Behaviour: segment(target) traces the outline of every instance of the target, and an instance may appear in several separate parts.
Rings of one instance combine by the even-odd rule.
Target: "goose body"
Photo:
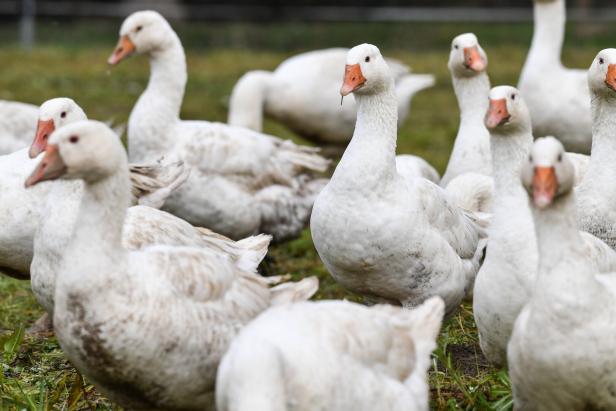
[[[523,98],[515,87],[499,86],[490,91],[490,108],[487,115],[487,121],[490,125],[493,164],[500,164],[494,171],[494,191],[491,221],[485,260],[477,275],[473,295],[473,311],[479,334],[480,345],[485,356],[490,362],[498,366],[505,366],[507,358],[507,345],[516,319],[534,287],[538,264],[537,246],[534,225],[528,202],[528,197],[519,179],[521,168],[528,163],[533,140],[529,114]],[[616,269],[616,254],[605,243],[588,233],[580,233],[585,255],[600,272],[609,272]],[[570,155],[566,153],[568,162],[575,171]]]
[[[315,246],[325,265],[337,282],[352,291],[378,301],[387,301],[410,306],[419,304],[429,297],[437,295],[443,298],[449,313],[455,308],[471,285],[478,267],[481,253],[476,251],[483,232],[473,216],[451,203],[447,195],[440,187],[422,178],[404,179],[396,170],[395,156],[397,111],[393,91],[393,80],[377,48],[371,45],[362,45],[352,49],[347,58],[347,73],[343,92],[355,91],[358,108],[357,123],[353,137],[331,179],[316,200],[311,219],[311,229]],[[370,80],[354,85],[352,78],[363,79],[365,75]]]
[[[588,81],[592,97],[593,136],[591,157],[587,172],[581,184],[577,187],[576,196],[578,207],[578,220],[580,228],[591,233],[605,241],[611,248],[616,249],[616,191],[613,182],[616,177],[616,168],[613,163],[616,155],[616,142],[614,141],[616,108],[614,101],[616,82],[613,77],[616,72],[616,49],[606,49],[598,53],[589,70]]]
[[[30,104],[3,100],[0,100],[0,154],[9,154],[28,146],[31,141],[35,131],[38,114],[38,107]]]
[[[539,139],[533,147],[533,162],[524,169],[523,180],[531,198],[539,251],[539,270],[530,298],[516,321],[508,349],[508,359],[515,408],[519,410],[562,410],[616,409],[616,399],[613,394],[613,385],[616,378],[616,357],[613,350],[613,342],[616,335],[613,324],[616,313],[616,283],[614,273],[600,276],[583,250],[583,242],[578,231],[575,214],[575,201],[572,191],[572,168],[566,159],[559,161],[557,156],[564,151],[555,139]]]
[[[180,158],[192,171],[186,183],[172,194],[163,208],[195,225],[205,226],[235,239],[262,232],[272,234],[277,242],[297,236],[305,226],[315,197],[327,180],[314,178],[313,173],[325,171],[329,162],[317,154],[317,149],[302,146],[244,128],[203,121],[184,121],[178,118],[187,77],[184,51],[178,37],[166,20],[158,13],[151,11],[133,13],[125,20],[120,31],[121,41],[109,62],[115,64],[134,51],[148,54],[151,68],[150,82],[131,112],[128,126],[129,154],[132,161],[143,161],[164,155],[171,160]]]
[[[54,317],[54,328],[60,345],[73,364],[112,400],[127,408],[149,410],[200,410],[210,407],[218,362],[241,327],[270,305],[309,298],[318,286],[314,278],[270,288],[269,281],[252,270],[244,270],[232,259],[202,247],[157,245],[136,251],[125,250],[122,243],[125,216],[130,195],[126,154],[117,136],[103,123],[83,121],[65,126],[52,134],[44,160],[51,165],[48,169],[36,169],[28,180],[29,186],[48,179],[65,178],[84,180],[84,190],[73,234],[66,247],[56,281]],[[49,172],[63,164],[64,175]]]
[[[440,184],[445,188],[455,178],[466,173],[472,173],[488,176],[492,176],[492,166],[490,154],[490,144],[489,133],[485,127],[483,119],[488,108],[487,104],[490,87],[490,81],[486,71],[488,62],[487,57],[474,34],[466,33],[453,38],[448,65],[460,112],[460,122],[458,131],[447,167]]]
[[[345,144],[349,141],[353,133],[357,109],[352,98],[348,98],[341,106],[337,94],[340,78],[348,50],[343,48],[332,48],[299,54],[284,61],[273,72],[263,71],[251,71],[242,76],[235,86],[231,96],[228,120],[229,124],[262,131],[263,115],[271,117],[284,124],[303,137],[320,143]],[[387,59],[395,79],[399,114],[398,121],[400,126],[408,116],[411,100],[415,93],[434,84],[434,76],[410,74],[408,66],[392,59]]]
[[[525,96],[531,113],[534,135],[538,137],[552,135],[562,141],[567,150],[588,154],[591,148],[591,130],[590,99],[585,70],[571,69],[564,67],[561,61],[561,52],[564,39],[566,19],[565,0],[534,0],[534,32],[531,46],[521,74],[518,87]]]
[[[339,301],[306,302],[272,308],[262,314],[244,329],[234,341],[221,363],[217,379],[217,406],[219,411],[242,411],[307,410],[366,411],[379,409],[395,411],[427,411],[429,402],[427,375],[444,311],[444,303],[436,296],[410,311],[390,306],[365,307],[354,303]]]

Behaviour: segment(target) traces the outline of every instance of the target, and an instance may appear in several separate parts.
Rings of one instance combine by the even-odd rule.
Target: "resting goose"
[[[183,182],[186,176],[182,167],[140,166],[130,165],[133,197],[137,194],[141,205],[130,207],[127,212],[122,238],[123,246],[129,249],[139,249],[154,244],[186,245],[203,248],[231,259],[242,269],[254,270],[266,254],[271,237],[266,235],[247,238],[237,242],[206,229],[193,227],[188,223],[168,213],[149,207],[142,206],[144,197],[147,205],[164,199],[175,187]],[[32,289],[38,301],[48,313],[53,314],[53,303],[56,275],[60,267],[62,256],[72,234],[83,193],[83,184],[79,182],[57,181],[52,186],[46,200],[34,238],[34,256],[31,266]],[[41,105],[36,136],[30,148],[30,156],[36,156],[47,148],[47,140],[55,129],[87,118],[85,112],[70,98],[56,98],[47,101]]]
[[[534,0],[534,33],[530,49],[519,80],[519,89],[524,94],[531,113],[534,136],[553,135],[563,142],[567,150],[589,154],[591,147],[591,131],[590,100],[585,70],[571,69],[564,67],[561,61],[561,51],[565,33],[566,15],[565,0]]]
[[[395,152],[397,133],[397,110],[393,79],[386,63],[377,47],[366,43],[349,50],[341,95],[354,93],[358,108],[357,122],[353,137],[331,179],[315,201],[311,221],[311,229],[314,243],[320,257],[331,274],[342,286],[371,300],[384,301],[411,306],[418,305],[429,297],[437,295],[444,299],[448,313],[453,311],[471,286],[480,263],[482,251],[478,245],[484,234],[475,217],[451,203],[446,193],[438,186],[423,178],[404,179],[396,170]]]
[[[486,117],[486,125],[491,135],[492,162],[499,165],[494,171],[494,191],[491,222],[488,232],[488,242],[485,260],[477,275],[473,295],[473,311],[478,330],[481,348],[486,358],[496,366],[506,365],[506,350],[514,322],[533,288],[538,263],[537,248],[533,222],[527,195],[519,179],[522,166],[527,162],[533,139],[529,112],[520,92],[511,86],[500,86],[492,89],[489,95],[489,107]],[[600,240],[588,233],[581,233],[587,255],[600,272],[616,271],[616,253]],[[568,161],[572,164],[571,155],[567,153]]]
[[[119,43],[109,60],[109,64],[116,64],[133,53],[143,53],[149,57],[151,69],[150,82],[131,112],[128,127],[129,154],[132,161],[142,161],[165,156],[171,159],[181,159],[192,169],[188,181],[172,194],[163,208],[195,225],[202,225],[235,239],[262,232],[272,234],[277,242],[296,237],[304,227],[309,217],[314,198],[327,181],[313,177],[313,171],[323,172],[327,169],[329,162],[317,154],[318,149],[302,146],[244,128],[203,121],[184,121],[178,118],[187,78],[185,55],[180,40],[169,24],[159,13],[152,11],[140,11],[129,16],[121,26]]]
[[[529,300],[517,318],[508,348],[508,359],[515,410],[616,410],[614,387],[616,379],[616,355],[614,351],[616,307],[616,274],[598,275],[595,267],[584,251],[584,243],[580,237],[576,220],[576,206],[573,191],[573,168],[560,143],[551,137],[535,141],[530,159],[523,166],[522,180],[531,200],[539,251],[539,269]]]
[[[276,119],[303,137],[316,142],[334,144],[346,144],[352,136],[357,110],[352,98],[347,100],[340,108],[340,100],[336,98],[341,73],[340,69],[344,64],[348,50],[343,48],[322,49],[296,55],[282,62],[273,72],[263,71],[251,71],[243,75],[235,85],[231,95],[228,120],[229,125],[245,127],[261,132],[264,115]],[[434,84],[434,76],[424,74],[410,74],[407,66],[393,59],[387,59],[394,77],[398,104],[398,125],[403,124],[409,113],[410,103],[414,94]]]
[[[202,410],[210,405],[218,362],[241,327],[271,305],[309,298],[317,290],[318,282],[313,276],[300,282],[269,288],[269,281],[252,270],[244,270],[229,258],[201,247],[187,246],[155,245],[136,251],[128,251],[122,244],[130,191],[126,153],[118,137],[102,122],[82,121],[65,126],[52,134],[44,157],[27,181],[28,186],[55,179],[83,180],[84,190],[73,233],[64,251],[62,264],[56,279],[54,327],[58,341],[73,365],[111,399],[126,408],[156,410]]]
[[[427,372],[431,364],[431,352],[436,346],[436,340],[444,313],[444,304],[440,298],[433,297],[411,311],[388,305],[368,307],[345,301],[304,302],[269,309],[244,328],[225,355],[218,370],[216,394],[218,411],[271,411],[275,410],[368,411],[378,410],[399,411],[427,411],[429,407],[429,389],[427,381]]]
[[[487,176],[492,176],[492,168],[490,154],[490,138],[483,121],[488,105],[487,97],[490,90],[490,82],[487,72],[488,59],[477,38],[473,33],[466,33],[453,38],[448,65],[460,112],[460,124],[451,155],[441,182],[441,186],[446,187],[453,178],[466,173],[475,173]]]
[[[3,100],[0,100],[0,155],[12,153],[25,147],[30,143],[36,126],[36,120],[38,116],[38,107],[30,104]]]
[[[592,97],[593,136],[591,158],[587,173],[581,184],[577,187],[578,221],[581,229],[589,232],[600,238],[616,250],[616,188],[613,184],[616,180],[616,167],[614,163],[616,159],[616,104],[614,100],[616,96],[616,49],[606,49],[598,53],[588,72],[588,83]]]

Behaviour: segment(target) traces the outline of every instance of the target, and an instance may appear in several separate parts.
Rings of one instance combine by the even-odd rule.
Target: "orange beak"
[[[361,87],[365,84],[366,80],[361,71],[361,68],[359,64],[352,65],[346,65],[345,70],[343,84],[341,88],[340,93],[343,97],[355,91]]]
[[[551,204],[555,196],[558,186],[558,184],[554,167],[535,167],[533,181],[533,198],[535,205],[539,208],[545,208]]]
[[[135,52],[136,49],[134,44],[126,34],[120,38],[116,47],[111,55],[108,59],[108,64],[113,65],[118,63]]]
[[[481,55],[479,51],[478,47],[474,46],[472,47],[464,48],[464,66],[468,69],[478,72],[484,71],[487,65],[486,62]]]
[[[616,64],[609,64],[605,80],[605,84],[610,88],[615,91],[616,91]]]
[[[26,188],[30,187],[43,181],[56,179],[66,173],[66,166],[60,155],[58,145],[48,145],[44,156],[32,173],[27,179],[25,183]]]
[[[30,148],[29,153],[30,158],[34,158],[38,156],[41,152],[45,151],[47,145],[47,141],[49,136],[55,129],[55,127],[53,119],[45,120],[46,121],[40,120],[38,121],[37,128],[34,140]]]
[[[490,103],[488,111],[485,120],[485,124],[488,129],[493,129],[504,124],[509,120],[510,116],[508,112],[506,103],[506,99],[494,100],[490,99]]]

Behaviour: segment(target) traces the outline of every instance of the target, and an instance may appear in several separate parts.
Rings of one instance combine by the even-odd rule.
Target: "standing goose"
[[[494,169],[494,194],[486,257],[475,281],[473,296],[473,311],[479,334],[481,348],[486,358],[496,366],[506,365],[506,349],[515,320],[528,298],[536,277],[538,258],[534,227],[526,193],[519,178],[522,167],[527,163],[533,140],[529,113],[523,98],[515,88],[508,86],[498,86],[490,91],[489,107],[486,117],[486,125],[491,135],[492,162],[500,166]],[[616,253],[600,240],[589,233],[580,232],[586,254],[599,272],[608,272],[616,270]],[[566,153],[569,163],[576,157]]]
[[[530,49],[519,80],[519,89],[524,95],[531,113],[534,136],[553,135],[562,141],[567,150],[586,154],[590,152],[592,135],[591,131],[590,100],[585,70],[571,69],[564,67],[561,61],[561,54],[565,31],[566,17],[565,0],[534,0],[534,33]]]
[[[341,95],[354,93],[358,109],[357,122],[353,137],[331,179],[315,201],[311,222],[313,241],[320,257],[331,274],[342,286],[371,300],[391,302],[408,306],[418,305],[429,297],[438,295],[446,302],[447,312],[452,312],[471,286],[479,266],[482,249],[478,245],[484,233],[472,215],[452,204],[447,195],[440,187],[421,177],[405,179],[396,171],[395,151],[397,135],[397,110],[393,78],[378,48],[367,43],[351,48],[348,55]]]
[[[606,49],[598,53],[588,72],[588,83],[592,97],[593,136],[591,158],[588,170],[582,182],[577,189],[576,196],[578,203],[578,220],[580,228],[591,233],[605,241],[611,248],[616,249],[616,188],[613,184],[616,180],[616,123],[616,49]]]
[[[38,107],[31,104],[2,100],[0,100],[0,155],[12,153],[28,146],[31,141],[36,125],[36,121],[38,114]]]
[[[427,411],[429,407],[429,391],[427,373],[444,313],[444,304],[440,298],[434,297],[411,311],[389,305],[368,307],[345,301],[304,302],[269,309],[247,326],[234,341],[221,362],[218,373],[216,394],[218,411],[299,411],[310,410],[333,411]]]
[[[490,90],[490,81],[486,71],[488,62],[487,57],[476,36],[471,33],[466,33],[453,38],[448,65],[460,112],[460,124],[451,155],[444,175],[441,181],[441,186],[446,187],[453,178],[466,173],[475,173],[487,176],[492,176],[492,167],[490,155],[490,138],[483,121],[488,105],[488,94]]]
[[[580,237],[576,220],[576,206],[573,191],[573,168],[560,143],[551,137],[535,141],[530,160],[524,163],[522,178],[531,200],[539,251],[539,268],[530,299],[517,318],[508,349],[508,359],[515,410],[616,410],[615,384],[616,380],[616,355],[614,350],[616,309],[616,274],[599,275],[584,250],[584,243]]]
[[[178,118],[187,78],[185,54],[180,40],[169,24],[159,13],[152,11],[140,11],[129,16],[121,26],[119,43],[109,59],[109,64],[116,64],[133,53],[147,54],[150,61],[151,73],[148,85],[131,112],[128,127],[129,153],[132,162],[155,159],[163,155],[173,159],[182,159],[192,170],[187,182],[174,192],[165,204],[164,209],[196,225],[202,225],[235,239],[262,232],[272,234],[277,242],[297,237],[308,220],[314,199],[325,183],[325,179],[315,179],[311,173],[325,171],[329,162],[317,154],[317,149],[302,146],[244,128],[203,121],[184,121]]]
[[[271,305],[309,298],[319,285],[314,277],[299,282],[270,288],[266,279],[251,271],[242,269],[229,258],[206,249],[189,246],[156,245],[137,251],[129,251],[121,245],[130,193],[126,153],[118,137],[104,123],[83,121],[65,126],[52,134],[44,158],[26,182],[30,186],[46,180],[61,179],[78,179],[84,182],[84,191],[73,233],[64,251],[63,261],[56,280],[54,319],[54,328],[61,347],[76,368],[93,382],[101,392],[125,408],[149,410],[201,410],[209,407],[218,363],[233,338],[243,326]]]
[[[352,98],[346,100],[341,108],[335,93],[338,89],[341,74],[340,69],[344,64],[348,50],[343,48],[332,48],[299,54],[284,61],[273,72],[263,71],[251,71],[243,75],[236,84],[231,95],[228,121],[230,125],[245,127],[261,132],[264,114],[281,122],[300,135],[315,142],[333,144],[346,144],[352,136],[357,110]],[[414,94],[434,84],[434,76],[410,74],[407,66],[392,59],[388,59],[396,84],[396,92],[398,103],[398,125],[402,124],[408,116],[411,100]]]

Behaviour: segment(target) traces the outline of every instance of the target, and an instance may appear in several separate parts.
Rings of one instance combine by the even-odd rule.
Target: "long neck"
[[[249,128],[256,131],[262,131],[263,113],[266,93],[272,74],[265,71],[252,71],[245,74],[237,83],[232,92],[229,105],[228,124],[235,126],[239,126]]]
[[[590,165],[584,181],[585,184],[589,182],[604,185],[600,182],[608,183],[604,187],[612,187],[616,177],[616,164],[613,162],[616,157],[616,97],[611,94],[605,95],[593,95],[591,106],[593,124],[592,129],[592,145]]]
[[[527,157],[533,141],[533,137],[531,131],[526,129],[521,129],[507,134],[503,134],[496,132],[491,132],[491,143],[492,161],[495,166],[493,169],[494,183],[494,201],[498,202],[506,197],[508,202],[511,196],[522,201],[526,202],[526,194],[521,184],[520,176],[521,166]]]
[[[561,51],[564,39],[566,18],[566,13],[565,0],[556,0],[552,1],[534,1],[534,32],[528,59],[526,65],[535,66],[546,66],[555,64],[560,65]]]
[[[113,175],[93,183],[86,183],[79,212],[75,224],[73,235],[67,247],[64,262],[70,269],[62,270],[66,273],[62,280],[63,284],[91,283],[84,288],[93,289],[99,281],[97,273],[103,270],[111,275],[117,272],[112,267],[123,262],[127,255],[122,245],[122,233],[125,218],[130,199],[130,193],[128,167],[125,162]],[[101,277],[100,281],[108,281]]]
[[[393,179],[396,175],[396,161],[397,117],[398,113],[396,99],[392,81],[383,91],[373,94],[355,96],[357,108],[357,120],[353,136],[334,174],[333,179],[344,178],[345,183],[358,185],[366,188],[385,183]],[[357,179],[357,175],[362,175],[361,179]]]
[[[147,87],[134,107],[129,120],[129,149],[132,159],[133,153],[137,154],[141,151],[152,150],[156,147],[160,150],[161,145],[171,146],[174,141],[167,141],[167,129],[178,121],[187,79],[186,59],[183,48],[176,34],[171,32],[172,40],[162,49],[150,53],[150,77]]]
[[[536,292],[548,295],[541,300],[551,302],[557,307],[562,305],[583,307],[587,305],[587,300],[595,295],[592,291],[598,287],[594,277],[592,266],[586,255],[586,250],[577,225],[574,194],[570,192],[554,200],[554,204],[543,210],[533,207],[540,261],[536,288]]]
[[[452,76],[453,87],[457,98],[458,104],[460,110],[461,128],[467,124],[483,124],[483,120],[488,108],[488,96],[490,89],[490,81],[486,71],[471,77],[462,77]]]

